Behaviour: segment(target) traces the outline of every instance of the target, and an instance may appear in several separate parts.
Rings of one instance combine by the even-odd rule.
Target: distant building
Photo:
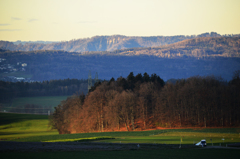
[[[17,81],[24,81],[25,79],[26,78],[20,77],[16,77]]]
[[[4,61],[5,60],[7,59],[1,58],[0,57],[0,62]]]
[[[26,67],[27,65],[27,63],[23,63],[22,66],[22,67]]]

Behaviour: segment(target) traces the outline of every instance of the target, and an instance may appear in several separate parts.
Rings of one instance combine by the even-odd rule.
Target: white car
[[[196,144],[194,145],[199,146],[206,147],[207,145],[206,140],[204,139],[202,140]]]

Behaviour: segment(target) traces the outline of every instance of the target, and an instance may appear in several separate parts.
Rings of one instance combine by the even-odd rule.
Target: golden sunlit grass
[[[0,127],[0,140],[10,140],[27,137],[35,136],[54,135],[58,134],[59,133],[55,130],[51,130],[51,127],[49,127],[49,123],[48,116],[38,115],[15,114],[12,114],[0,113],[0,120],[1,118]]]
[[[115,138],[103,136],[102,137],[100,136],[98,137],[94,137],[82,138],[68,139],[63,139],[53,140],[43,141],[46,142],[68,142],[79,141],[83,141],[98,140],[113,139]]]
[[[48,116],[35,115],[17,114],[12,114],[0,113],[0,140],[20,141],[39,142],[39,141],[46,142],[65,142],[88,141],[96,142],[117,143],[134,143],[167,144],[179,144],[181,141],[181,144],[193,144],[198,142],[203,139],[206,139],[208,145],[210,144],[216,145],[230,143],[235,143],[240,142],[240,133],[239,128],[225,128],[191,129],[168,129],[147,131],[113,132],[108,132],[96,133],[98,132],[89,133],[69,134],[59,135],[57,130],[51,130],[51,127],[49,127],[49,123]]]
[[[156,135],[152,134],[148,136],[131,136],[117,137],[114,139],[95,141],[96,142],[120,143],[141,143],[162,144],[180,144],[181,141],[181,144],[193,144],[197,143],[203,139],[206,139],[208,145],[217,145],[219,146],[220,144],[225,145],[228,143],[235,143],[240,142],[240,134],[238,133],[220,133],[216,132],[216,133],[195,132],[177,132],[177,130],[173,131],[175,132],[170,132],[160,133],[158,134],[155,132]]]
[[[156,135],[154,136],[177,136],[181,137],[185,136],[186,138],[186,136],[191,137],[229,137],[240,138],[240,132],[239,134],[227,133],[212,133],[196,132],[167,132],[169,133],[165,133]]]

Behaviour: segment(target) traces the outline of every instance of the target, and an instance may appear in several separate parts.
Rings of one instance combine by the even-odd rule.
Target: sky
[[[208,32],[216,32],[220,34],[240,34],[240,0],[0,0],[0,40],[13,41],[21,40],[22,41],[36,41],[40,40],[47,41],[66,41],[83,38],[89,38],[94,36],[111,35],[142,36],[162,36],[185,35],[196,35]]]

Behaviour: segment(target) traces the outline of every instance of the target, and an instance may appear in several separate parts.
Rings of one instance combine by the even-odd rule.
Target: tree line
[[[205,77],[196,76],[186,79],[177,80],[177,83],[165,83],[160,77],[155,74],[150,76],[146,73],[134,76],[132,72],[126,78],[120,77],[116,80],[113,78],[109,81],[105,81],[101,83],[96,83],[87,95],[73,96],[64,101],[56,107],[54,112],[51,116],[51,125],[58,130],[60,134],[68,133],[117,131],[129,131],[149,129],[153,129],[159,127],[221,127],[238,126],[240,122],[240,80],[239,76],[240,72],[238,71],[230,82],[226,84],[222,79],[211,76]]]
[[[88,81],[86,80],[80,79],[82,80],[76,79],[64,79],[62,80],[54,80],[39,82],[34,82],[30,83],[26,82],[10,82],[0,81],[0,102],[2,103],[6,102],[10,102],[13,98],[22,97],[47,96],[60,96],[71,95],[76,94],[87,93],[87,89]]]

